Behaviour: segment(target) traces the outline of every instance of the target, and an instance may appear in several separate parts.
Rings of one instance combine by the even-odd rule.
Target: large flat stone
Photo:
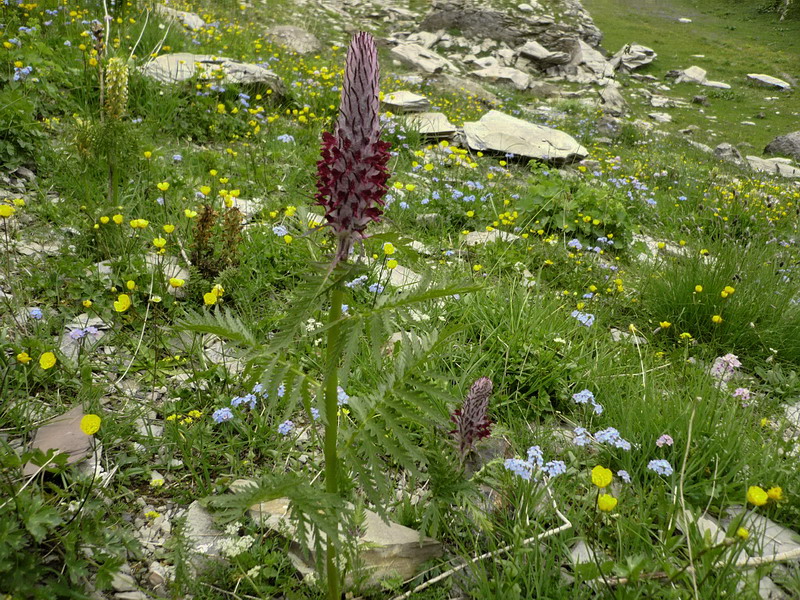
[[[435,52],[418,44],[408,43],[402,43],[391,50],[391,55],[402,62],[416,69],[429,73],[435,73],[443,71],[458,72],[458,70],[452,63]]]
[[[436,139],[450,139],[455,135],[457,128],[447,118],[444,114],[435,112],[425,112],[404,117],[403,119],[407,127],[413,130],[417,131],[425,137]]]
[[[220,71],[224,74],[221,83],[248,85],[263,85],[268,87],[277,93],[282,94],[285,88],[279,76],[265,66],[237,61],[224,57],[187,53],[174,53],[159,56],[143,66],[141,71],[144,75],[162,83],[180,83],[188,80],[196,76],[204,80],[218,80],[214,74]]]
[[[771,76],[763,74],[749,73],[751,74],[747,74],[748,79],[764,86],[786,90],[791,90],[791,84],[781,79]]]
[[[464,131],[468,146],[474,150],[507,153],[555,163],[571,162],[583,159],[588,155],[588,151],[571,136],[561,131],[528,122],[492,109],[477,121],[464,123]]]

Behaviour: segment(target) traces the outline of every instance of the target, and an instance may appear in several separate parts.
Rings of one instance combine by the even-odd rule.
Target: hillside
[[[800,19],[762,10],[766,2],[578,0],[453,2],[329,0],[15,1],[4,4],[0,32],[0,247],[0,595],[10,598],[143,600],[159,598],[393,599],[800,598],[800,246]]]

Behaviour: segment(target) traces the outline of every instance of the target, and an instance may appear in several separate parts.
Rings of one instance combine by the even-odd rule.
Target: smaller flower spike
[[[316,204],[325,207],[325,218],[336,234],[338,243],[334,264],[347,259],[355,240],[365,238],[364,230],[370,221],[378,221],[382,213],[383,197],[387,190],[389,150],[390,145],[380,140],[379,105],[379,68],[374,37],[361,31],[354,36],[347,53],[339,114],[334,133],[324,132],[322,138],[321,160],[317,164],[317,185]]]
[[[473,448],[476,442],[490,435],[491,423],[487,416],[488,402],[493,389],[493,382],[487,377],[481,377],[473,383],[461,407],[453,413],[451,420],[455,423],[456,427],[452,433],[456,439],[462,460],[466,457]]]

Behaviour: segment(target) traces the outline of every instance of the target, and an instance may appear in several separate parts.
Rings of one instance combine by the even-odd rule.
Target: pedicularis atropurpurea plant
[[[478,288],[474,284],[433,289],[426,279],[409,291],[378,293],[361,306],[348,298],[353,283],[366,268],[351,258],[371,221],[379,221],[388,179],[389,144],[381,140],[379,113],[379,71],[375,41],[369,33],[358,33],[353,39],[347,54],[339,115],[333,133],[323,133],[321,158],[317,164],[317,205],[324,207],[327,224],[307,237],[333,233],[335,248],[329,262],[320,265],[296,291],[296,301],[266,346],[239,320],[217,308],[187,319],[182,327],[195,332],[216,334],[252,351],[245,376],[262,383],[268,400],[261,414],[277,426],[301,402],[313,433],[317,417],[322,425],[325,493],[294,473],[264,475],[257,486],[250,486],[236,494],[210,500],[211,505],[230,510],[231,517],[254,503],[288,495],[298,541],[304,546],[311,529],[318,571],[325,574],[328,599],[340,599],[342,569],[353,564],[355,544],[348,545],[343,533],[357,531],[358,510],[344,500],[364,501],[384,517],[395,492],[391,466],[412,478],[425,479],[426,448],[434,447],[439,455],[449,450],[434,443],[446,430],[455,398],[445,391],[453,382],[439,381],[424,368],[428,357],[439,350],[445,337],[431,327],[423,335],[403,335],[398,347],[388,350],[386,344],[392,332],[405,329],[400,323],[412,321],[408,308],[436,300],[443,301]],[[339,407],[340,393],[345,384],[351,393],[346,412]],[[326,311],[325,325],[311,329],[306,324]],[[466,432],[468,445],[484,432],[482,419],[477,430]],[[325,350],[317,365],[311,357],[319,355],[317,344],[325,337]],[[425,517],[428,523],[443,516],[433,510]],[[457,454],[452,451],[453,469],[458,470]],[[350,310],[342,310],[346,299]]]

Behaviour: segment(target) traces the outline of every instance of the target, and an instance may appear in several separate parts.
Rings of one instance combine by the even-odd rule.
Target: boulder
[[[778,158],[766,159],[755,156],[749,155],[745,158],[753,170],[763,172],[769,173],[780,176],[790,178],[800,178],[800,167],[792,165],[787,160]]]
[[[653,112],[648,114],[649,117],[658,123],[668,123],[672,121],[672,117],[668,113],[660,112]]]
[[[194,13],[178,10],[162,5],[156,5],[155,12],[160,15],[168,19],[176,21],[180,23],[189,29],[194,30],[198,30],[205,27],[206,23],[201,17]]]
[[[549,50],[535,41],[529,41],[517,49],[517,54],[544,66],[549,66],[569,63],[571,59],[570,53],[565,52],[554,52]]]
[[[764,149],[764,154],[768,154],[791,157],[800,163],[800,130],[779,136],[772,140]]]
[[[477,82],[447,73],[439,73],[432,77],[429,82],[438,88],[443,88],[449,91],[470,96],[472,96],[482,103],[491,106],[498,105],[501,103],[499,98],[495,95],[487,90]]]
[[[713,153],[718,158],[741,166],[745,164],[745,162],[741,154],[736,147],[728,143],[722,143],[714,148]]]
[[[781,79],[771,76],[763,74],[749,73],[751,74],[747,74],[748,79],[764,86],[785,90],[790,90],[792,86],[787,82]]]
[[[82,407],[77,405],[67,412],[46,422],[34,432],[32,440],[28,449],[37,449],[46,453],[50,450],[55,450],[57,454],[66,454],[66,464],[73,464],[83,460],[92,454],[93,441],[91,436],[84,434],[80,427],[81,420],[85,416]],[[27,477],[39,472],[39,467],[30,461],[23,466],[23,475]]]
[[[359,557],[367,585],[375,586],[385,579],[391,577],[399,577],[402,581],[414,577],[422,563],[442,555],[443,550],[441,544],[432,538],[421,536],[419,532],[391,521],[385,522],[373,511],[364,509],[365,520],[358,532],[348,535],[358,535],[358,543],[360,547]],[[294,524],[289,520],[289,501],[286,497],[253,505],[249,510],[249,515],[257,523],[277,533],[291,538],[295,536]],[[306,554],[296,541],[290,557],[298,570],[305,573],[313,571],[313,560],[307,563],[299,554]],[[237,486],[248,484],[241,480],[233,483]]]
[[[480,6],[470,1],[458,0],[440,0],[433,3],[431,10],[419,25],[420,30],[437,31],[443,29],[449,31],[456,30],[460,31],[460,35],[468,39],[490,39],[516,47],[534,39],[549,48],[553,42],[568,37],[574,39],[579,38],[594,46],[598,46],[603,36],[589,14],[578,0],[550,0],[551,8],[560,15],[558,23],[551,15],[538,15],[527,12],[521,15],[519,11],[504,12]]]
[[[730,85],[725,83],[708,80],[706,70],[696,66],[692,66],[686,69],[676,71],[672,71],[666,75],[675,77],[675,83],[691,82],[708,87],[723,89],[730,89]]]
[[[458,69],[452,63],[435,52],[418,44],[410,43],[401,43],[391,50],[391,55],[405,64],[413,68],[429,73],[436,73],[442,71],[458,72]]]
[[[497,66],[477,70],[470,73],[473,77],[487,80],[493,83],[503,83],[513,85],[518,91],[524,91],[530,85],[531,79],[530,75],[512,67],[503,67]]]
[[[298,27],[287,25],[280,25],[269,28],[265,32],[266,37],[270,38],[278,44],[284,46],[290,50],[299,54],[308,54],[318,52],[322,50],[322,45],[318,39],[312,34]]]
[[[651,63],[657,58],[657,53],[651,48],[635,43],[626,45],[615,54],[610,61],[613,68],[623,72],[629,72],[636,69]]]
[[[452,139],[455,134],[457,129],[447,118],[444,114],[436,112],[425,112],[411,115],[404,118],[405,125],[412,130],[417,131],[425,138],[438,139]]]
[[[610,83],[598,91],[602,103],[601,106],[603,112],[616,116],[621,116],[627,111],[627,104],[624,98],[620,92],[620,88],[618,84],[614,83]]]
[[[223,83],[258,86],[265,86],[282,95],[285,89],[279,76],[272,71],[262,65],[237,61],[228,58],[188,53],[175,53],[158,56],[143,66],[141,71],[144,75],[162,83],[178,83],[186,81],[196,76],[204,80],[217,80],[214,73],[221,71],[224,75],[221,81]]]
[[[388,109],[396,113],[424,111],[430,108],[430,103],[426,97],[409,91],[401,90],[384,95],[381,103]]]
[[[464,123],[464,132],[468,146],[473,150],[512,154],[559,164],[580,160],[588,156],[588,151],[568,134],[558,130],[528,122],[492,109],[477,121]]]
[[[569,63],[548,68],[546,73],[550,76],[563,78],[570,82],[581,83],[591,83],[599,81],[613,79],[615,70],[602,54],[582,40],[574,40],[571,51],[572,58]]]

